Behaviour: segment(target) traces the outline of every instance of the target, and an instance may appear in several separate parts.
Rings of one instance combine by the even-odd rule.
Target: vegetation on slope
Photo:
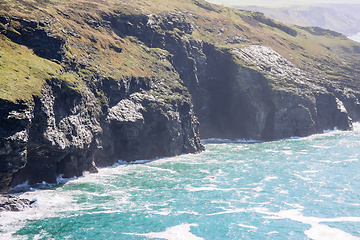
[[[11,101],[15,101],[20,98],[23,100],[31,100],[33,95],[40,95],[44,80],[50,78],[59,72],[61,67],[57,64],[45,59],[35,56],[32,51],[24,46],[11,42],[5,36],[0,36],[0,69],[1,73],[0,76],[0,98]]]
[[[272,48],[297,66],[304,68],[337,75],[344,69],[353,69],[351,61],[346,61],[340,54],[350,55],[359,53],[360,44],[347,40],[343,35],[334,36],[326,34],[316,34],[310,29],[289,26],[266,18],[262,14],[236,10],[208,3],[202,0],[163,1],[155,0],[118,1],[114,0],[83,0],[79,1],[41,0],[5,0],[0,3],[0,16],[7,17],[17,16],[7,25],[0,22],[1,38],[0,65],[1,73],[1,98],[11,101],[22,100],[29,100],[32,96],[40,93],[42,84],[46,79],[59,78],[72,82],[83,81],[88,84],[98,77],[110,77],[114,79],[122,79],[128,77],[160,77],[158,69],[172,67],[161,59],[171,57],[167,51],[156,49],[151,51],[133,36],[123,36],[113,28],[111,21],[114,17],[137,16],[168,12],[174,12],[184,15],[192,24],[194,28],[192,33],[185,33],[175,28],[173,33],[179,35],[184,34],[216,45],[220,48],[229,49],[254,44],[263,44]],[[54,59],[45,59],[34,54],[36,49],[19,45],[12,42],[5,36],[10,30],[19,34],[28,29],[22,30],[21,19],[36,20],[53,34],[64,40],[65,44],[61,62]],[[65,71],[68,75],[61,77]]]

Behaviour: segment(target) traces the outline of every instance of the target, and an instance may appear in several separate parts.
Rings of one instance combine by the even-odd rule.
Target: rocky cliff
[[[360,120],[360,81],[356,65],[359,60],[358,51],[360,45],[346,40],[342,36],[314,35],[309,31],[279,23],[258,14],[230,9],[210,4],[203,1],[169,1],[158,7],[153,1],[106,3],[88,0],[77,4],[60,1],[56,4],[45,1],[4,2],[0,4],[0,20],[1,42],[0,61],[1,83],[0,102],[0,186],[3,193],[11,187],[27,181],[31,185],[42,182],[55,183],[58,175],[66,177],[80,176],[85,171],[96,172],[98,166],[110,166],[120,159],[128,161],[178,155],[184,153],[195,153],[204,150],[199,138],[241,138],[261,140],[271,140],[295,136],[305,136],[331,129],[352,130],[352,122]]]

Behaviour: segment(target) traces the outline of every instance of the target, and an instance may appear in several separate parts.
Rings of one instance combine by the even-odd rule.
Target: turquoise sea
[[[360,239],[360,124],[355,124],[355,130],[350,132],[332,131],[303,138],[294,138],[269,142],[233,141],[214,139],[204,141],[206,152],[150,161],[139,161],[132,164],[121,162],[113,167],[100,169],[99,174],[86,174],[82,177],[70,180],[59,178],[60,185],[44,189],[34,189],[19,196],[36,200],[36,206],[23,212],[0,212],[0,239],[167,239],[172,240],[183,239],[187,240],[242,239],[334,239],[338,240]]]

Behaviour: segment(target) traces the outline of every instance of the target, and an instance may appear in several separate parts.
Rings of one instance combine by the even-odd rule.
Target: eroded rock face
[[[26,166],[13,176],[12,185],[20,184],[26,181],[31,185],[45,181],[49,183],[56,183],[56,179],[59,174],[63,174],[66,177],[80,176],[84,170],[92,172],[96,172],[93,156],[97,149],[97,140],[101,131],[100,123],[98,121],[101,111],[100,107],[95,97],[89,92],[80,93],[66,86],[57,85],[55,81],[48,83],[41,98],[35,98],[32,121],[28,131],[29,135],[26,147],[27,149]]]
[[[32,106],[25,103],[15,104],[0,100],[1,107],[0,110],[0,192],[6,192],[9,188],[9,184],[12,179],[12,174],[25,166],[27,159],[27,144],[29,136],[28,134],[32,118]]]
[[[121,80],[105,79],[100,84],[108,102],[100,103],[93,93],[85,86],[81,91],[54,79],[48,82],[43,93],[42,97],[34,98],[34,103],[29,114],[31,118],[24,127],[7,138],[3,138],[4,144],[4,164],[17,163],[16,167],[4,169],[3,191],[7,191],[11,180],[11,187],[26,182],[31,185],[43,182],[56,183],[57,177],[61,175],[66,178],[83,175],[83,171],[97,172],[97,166],[109,166],[120,160],[128,161],[178,155],[184,153],[195,153],[203,150],[198,132],[198,122],[193,112],[191,99],[186,89],[175,92],[161,79],[140,79],[133,78]],[[178,81],[178,75],[174,73],[174,81]],[[18,157],[10,160],[13,155]]]
[[[168,30],[174,30],[168,24],[169,12],[162,15],[136,16],[128,16],[112,23],[121,34],[136,36],[149,47],[158,47],[169,51],[173,56],[172,63],[192,96],[194,104],[194,111],[200,122],[200,131],[202,138],[241,138],[261,140],[268,140],[284,138],[295,136],[306,136],[326,130],[337,128],[343,130],[352,130],[352,117],[358,118],[359,111],[357,92],[344,94],[342,90],[331,87],[329,78],[319,82],[318,79],[327,77],[300,69],[269,47],[260,45],[250,45],[246,47],[234,49],[228,52],[219,50],[213,45],[190,37],[184,33],[190,33],[187,27],[190,23],[186,15],[179,14],[174,16],[182,16],[178,28],[182,29],[182,33],[174,34],[169,34]],[[238,60],[241,64],[234,61],[234,54]]]
[[[348,130],[352,129],[352,120],[347,111],[342,101],[337,98],[333,92],[328,90],[327,84],[330,80],[323,80],[324,84],[319,84],[315,81],[321,76],[306,72],[296,67],[272,49],[268,47],[256,45],[252,45],[241,49],[235,49],[233,50],[241,59],[253,64],[264,72],[263,74],[271,93],[265,101],[269,105],[273,104],[273,111],[259,109],[263,115],[269,116],[269,120],[273,122],[273,133],[269,136],[276,139],[294,136],[305,136],[316,133],[319,133],[325,130],[337,128],[343,130]],[[262,122],[255,118],[255,121],[260,128]],[[255,96],[253,100],[255,102],[260,98]]]
[[[119,81],[108,80],[103,85],[108,85],[106,93],[109,98],[111,103],[113,98],[117,98],[120,94],[125,97],[123,99],[110,105],[105,120],[102,125],[106,138],[103,138],[102,143],[104,151],[98,152],[98,165],[109,164],[114,164],[114,156],[119,160],[125,160],[127,161],[167,156],[174,156],[183,153],[191,153],[203,150],[198,133],[198,123],[192,109],[191,99],[185,96],[169,101],[166,95],[160,95],[154,94],[161,89],[167,87],[161,79],[137,80],[133,79],[126,83]],[[136,81],[144,87],[140,89],[129,87],[132,85],[131,81]],[[146,92],[147,88],[152,90]]]

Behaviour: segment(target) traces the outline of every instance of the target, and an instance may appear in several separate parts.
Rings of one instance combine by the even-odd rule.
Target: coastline
[[[29,191],[46,190],[55,187],[59,186],[68,182],[85,176],[86,174],[84,171],[82,176],[68,178],[64,178],[61,175],[57,177],[57,184],[43,182],[38,184],[34,186],[29,186],[26,182],[16,186],[10,189],[9,193],[4,194],[0,194],[0,212],[5,211],[21,211],[26,209],[31,208],[36,201],[19,197],[23,194]],[[212,138],[210,139],[202,139],[201,141],[203,145],[210,144],[235,143],[243,144],[255,143],[261,143],[262,141],[239,139],[234,140],[226,139]],[[121,160],[118,160],[114,165],[101,168],[115,168],[121,165],[143,164],[155,161],[160,159],[169,158],[165,157],[163,158],[158,158],[147,160],[138,160],[129,162]],[[295,136],[288,138],[280,139],[269,141],[270,142],[286,140],[293,139],[312,138],[316,136],[322,136],[325,134],[331,134],[334,132],[342,132],[342,130],[332,129],[334,130],[324,130],[323,133],[308,135],[310,136],[300,137]],[[354,122],[352,131],[360,131],[360,122]],[[88,173],[91,174],[97,174],[95,173]]]

